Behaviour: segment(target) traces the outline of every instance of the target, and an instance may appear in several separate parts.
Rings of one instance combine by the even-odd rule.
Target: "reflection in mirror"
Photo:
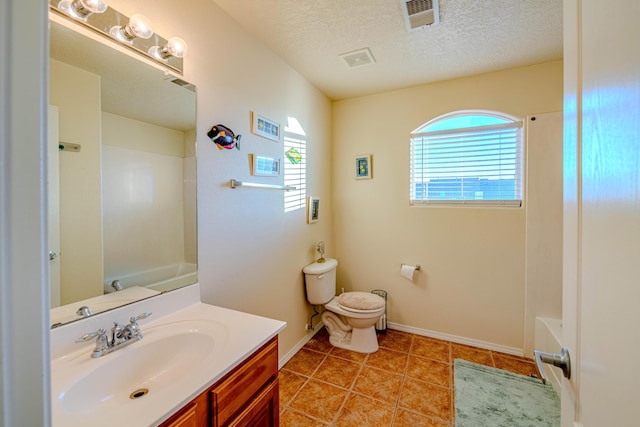
[[[49,119],[50,159],[50,217],[51,325],[55,326],[197,282],[196,226],[195,87],[74,29],[58,17],[49,22],[51,41]]]

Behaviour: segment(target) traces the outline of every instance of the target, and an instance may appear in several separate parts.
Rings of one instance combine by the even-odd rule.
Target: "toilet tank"
[[[308,301],[313,305],[325,304],[331,300],[336,295],[336,270],[338,263],[336,259],[326,258],[324,263],[315,262],[303,268],[305,276],[305,281],[307,297]]]

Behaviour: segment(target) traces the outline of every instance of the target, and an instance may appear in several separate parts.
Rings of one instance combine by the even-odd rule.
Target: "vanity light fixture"
[[[182,38],[178,37],[171,37],[167,42],[167,43],[161,46],[154,46],[149,49],[148,53],[153,56],[157,58],[162,60],[166,60],[171,57],[182,58],[185,56],[188,49],[188,45]]]
[[[156,63],[162,67],[167,68],[182,75],[184,70],[183,59],[187,51],[187,43],[179,37],[172,37],[169,41],[153,31],[151,21],[145,16],[141,14],[134,14],[130,18],[105,3],[110,0],[48,0],[51,14],[56,15],[55,20],[59,17],[90,30],[109,40],[121,45],[132,52]]]
[[[114,26],[110,29],[109,34],[124,42],[131,43],[135,38],[148,39],[154,34],[152,27],[151,22],[148,18],[141,14],[133,14],[128,23],[124,26]]]
[[[103,13],[107,10],[108,6],[104,1],[100,0],[63,0],[58,3],[58,8],[65,13],[75,18],[85,21],[91,15],[95,13]]]

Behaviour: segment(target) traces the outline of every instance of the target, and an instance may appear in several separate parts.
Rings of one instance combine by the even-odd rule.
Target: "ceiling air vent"
[[[375,64],[375,60],[372,55],[371,51],[367,48],[357,50],[340,54],[339,55],[341,58],[349,68],[356,68],[364,66],[369,65]]]
[[[402,9],[406,25],[408,31],[413,31],[419,28],[430,25],[439,23],[439,13],[438,0],[401,0]]]

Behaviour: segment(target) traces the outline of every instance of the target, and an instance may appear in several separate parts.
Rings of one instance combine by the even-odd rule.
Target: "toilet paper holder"
[[[420,265],[415,265],[415,270],[418,271],[420,270]],[[401,268],[406,265],[409,266],[409,264],[407,264],[401,263]]]

